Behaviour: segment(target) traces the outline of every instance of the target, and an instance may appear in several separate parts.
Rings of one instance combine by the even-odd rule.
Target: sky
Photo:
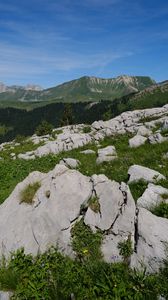
[[[64,82],[87,75],[105,78],[112,78],[123,74],[132,75],[143,75],[150,76],[158,82],[168,79],[168,0],[162,0],[158,1],[152,0],[58,0],[0,0],[0,81],[8,85],[18,84],[16,85],[37,84],[45,88],[57,85]]]

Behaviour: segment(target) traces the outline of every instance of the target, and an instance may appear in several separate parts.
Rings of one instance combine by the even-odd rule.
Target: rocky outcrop
[[[158,271],[160,266],[162,265],[163,261],[167,257],[166,250],[166,246],[168,242],[168,234],[167,236],[168,228],[168,219],[161,218],[154,215],[147,210],[143,208],[139,208],[138,219],[138,233],[136,245],[136,250],[131,258],[131,266],[134,267],[143,269],[146,267],[149,272],[154,272]]]
[[[160,143],[168,139],[166,137],[162,137],[159,132],[153,135],[151,129],[155,127],[158,122],[162,125],[168,122],[168,105],[157,108],[138,110],[125,112],[118,116],[110,120],[106,121],[95,121],[90,127],[91,131],[88,133],[83,133],[84,125],[82,124],[70,126],[67,126],[53,130],[55,137],[47,135],[40,137],[33,135],[30,139],[33,143],[37,145],[42,142],[44,144],[39,146],[36,150],[19,155],[19,158],[24,159],[32,159],[53,153],[53,154],[57,154],[63,151],[67,151],[73,149],[89,144],[91,142],[97,142],[103,139],[107,136],[113,136],[119,134],[130,133],[135,135],[143,136],[139,137],[136,136],[135,143],[139,145],[146,141],[144,137],[148,137],[148,141],[151,143]],[[0,149],[3,150],[6,146],[6,144],[11,145],[13,148],[13,143],[5,143],[0,145]],[[149,119],[148,123],[144,120],[148,118]],[[150,122],[150,117],[152,119]]]
[[[70,169],[64,165],[58,164],[53,170],[48,173],[33,172],[22,182],[18,184],[10,196],[0,207],[0,256],[5,255],[7,258],[11,252],[15,251],[19,248],[24,247],[26,253],[31,253],[34,255],[42,253],[52,246],[56,246],[61,252],[73,257],[75,254],[72,248],[71,228],[83,217],[84,223],[91,228],[93,232],[101,230],[103,236],[101,250],[105,261],[110,262],[122,261],[118,247],[118,243],[131,239],[134,252],[130,259],[132,267],[140,267],[140,262],[143,262],[149,271],[157,270],[162,261],[165,257],[165,246],[168,241],[168,220],[154,216],[144,208],[138,206],[136,209],[135,203],[128,186],[124,183],[120,183],[110,180],[104,175],[94,175],[91,177],[84,176],[79,171]],[[21,198],[23,192],[28,186],[38,182],[39,187],[32,199],[31,203],[26,203]],[[97,208],[96,212],[90,204],[93,198],[97,201]]]

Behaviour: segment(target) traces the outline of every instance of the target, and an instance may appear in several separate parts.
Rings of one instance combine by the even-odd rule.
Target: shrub
[[[83,133],[90,133],[91,131],[91,126],[85,126],[83,129]]]
[[[39,124],[35,131],[35,133],[39,136],[50,134],[51,134],[53,129],[53,125],[44,120],[40,123],[42,124]]]
[[[23,203],[31,204],[33,203],[33,199],[38,189],[40,188],[41,184],[38,182],[34,182],[36,183],[30,184],[27,186],[26,187],[23,191],[22,189],[20,203],[25,202]]]

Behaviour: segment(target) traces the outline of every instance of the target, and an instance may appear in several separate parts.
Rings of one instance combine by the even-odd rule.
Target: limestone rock
[[[72,169],[76,169],[80,164],[80,161],[75,159],[69,158],[63,158],[60,162],[60,164],[62,164]]]
[[[99,228],[104,232],[104,236],[102,246],[101,248],[105,261],[110,262],[119,261],[123,260],[122,259],[119,254],[118,243],[126,239],[130,236],[134,246],[134,229],[135,207],[135,203],[131,195],[129,188],[126,184],[122,183],[121,185],[115,181],[111,181],[106,177],[102,175],[95,175],[92,177],[94,188],[95,193],[100,205],[100,212],[96,213],[89,207],[87,211],[84,220],[85,224],[89,226],[94,232]]]
[[[161,179],[166,179],[165,176],[164,176],[158,172],[149,168],[144,167],[139,165],[133,165],[129,168],[128,172],[129,178],[129,183],[135,181],[140,181],[138,180],[142,179],[148,182],[153,182],[157,181]]]
[[[156,134],[149,136],[148,139],[149,143],[152,144],[161,143],[167,140],[167,138],[163,137],[160,133],[156,133]]]
[[[136,267],[140,269],[145,267],[147,267],[147,271],[152,272],[157,272],[162,264],[164,259],[166,259],[166,243],[168,243],[168,219],[161,218],[154,215],[147,210],[143,208],[139,208],[138,221],[138,236],[136,248],[136,253],[132,256],[131,261],[131,266]]]
[[[70,240],[70,231],[72,223],[79,217],[81,205],[87,202],[92,193],[92,184],[89,178],[75,170],[71,170],[62,165],[56,165],[53,171],[51,171],[47,174],[36,172],[31,173],[23,182],[19,183],[9,197],[0,207],[0,256],[4,255],[8,256],[11,251],[15,251],[19,248],[24,247],[26,253],[31,253],[35,255],[39,252],[45,252],[51,245],[56,246],[63,252],[72,256],[72,252]],[[32,205],[24,203],[24,202],[20,204],[20,192],[29,184],[39,181],[41,186],[34,197]]]
[[[144,144],[146,142],[147,138],[140,135],[137,135],[133,137],[134,138],[129,139],[129,145],[131,148],[135,147],[139,147],[139,146]]]
[[[160,204],[160,203],[164,201],[162,197],[163,194],[167,194],[168,195],[168,189],[165,188],[161,186],[155,185],[151,183],[149,183],[147,188],[143,194],[137,201],[137,205],[141,207],[143,207],[150,210],[151,209],[156,206]],[[168,196],[166,197],[168,198]]]
[[[146,136],[147,136],[151,135],[152,131],[151,133],[151,130],[150,130],[146,127],[142,125],[142,126],[139,127],[137,133],[137,135]]]
[[[98,152],[98,157],[96,161],[97,164],[99,164],[103,162],[107,162],[113,160],[117,158],[117,155],[116,150],[114,146],[107,146],[107,147],[99,149]]]
[[[0,300],[10,300],[13,293],[12,292],[4,291],[0,291]]]
[[[90,149],[86,149],[88,150],[84,150],[79,153],[88,154],[95,154],[95,151]]]

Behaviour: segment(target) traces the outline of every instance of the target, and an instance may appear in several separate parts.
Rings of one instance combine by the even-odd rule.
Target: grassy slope
[[[87,149],[89,148],[97,151],[97,147],[93,144],[77,149],[57,155],[50,155],[30,161],[20,160],[19,159],[13,160],[9,159],[9,153],[12,152],[17,153],[27,151],[32,149],[32,144],[26,144],[23,146],[18,146],[14,149],[10,150],[7,152],[0,152],[0,156],[5,158],[4,160],[0,160],[0,184],[1,188],[0,195],[0,202],[2,203],[9,195],[17,183],[24,179],[31,171],[38,170],[43,172],[47,172],[52,169],[59,160],[63,157],[71,157],[79,159],[81,163],[79,170],[85,175],[90,176],[94,174],[105,174],[108,178],[113,179],[119,182],[123,181],[127,182],[128,177],[127,174],[128,168],[133,164],[139,164],[156,170],[164,174],[168,179],[168,161],[162,158],[164,153],[168,152],[168,141],[161,144],[152,145],[148,143],[137,148],[129,148],[128,141],[129,136],[123,135],[111,138],[109,137],[101,142],[101,146],[113,145],[116,147],[118,158],[114,161],[100,165],[96,164],[96,154],[86,155],[80,153],[81,149]],[[37,146],[34,146],[35,149]]]

